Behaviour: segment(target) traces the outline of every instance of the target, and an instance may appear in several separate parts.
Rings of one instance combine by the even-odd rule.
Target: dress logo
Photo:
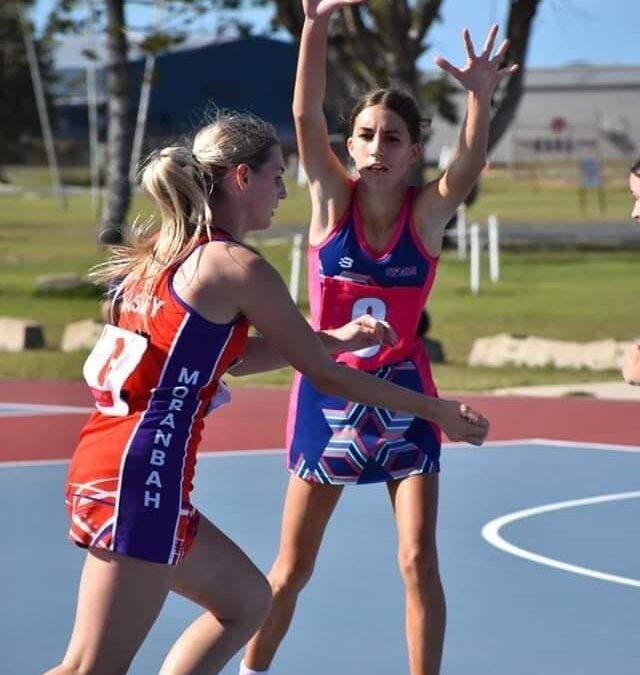
[[[354,261],[351,257],[345,256],[341,258],[340,258],[338,262],[339,266],[343,268],[344,269],[349,269],[353,266],[354,262]]]
[[[387,277],[400,278],[404,278],[416,275],[418,270],[416,266],[411,266],[407,267],[390,267],[386,269],[385,274]]]

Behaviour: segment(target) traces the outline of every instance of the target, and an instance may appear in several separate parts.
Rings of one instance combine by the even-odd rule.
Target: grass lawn
[[[489,283],[485,265],[481,295],[472,298],[468,290],[468,267],[449,253],[444,254],[430,307],[432,322],[431,337],[442,340],[449,363],[434,368],[440,389],[475,390],[518,385],[599,380],[618,377],[616,373],[523,368],[473,369],[464,365],[474,338],[501,332],[583,341],[605,338],[630,339],[640,335],[640,282],[640,253],[633,251],[576,252],[566,250],[541,252],[531,251],[503,253],[501,280],[496,286]],[[47,348],[19,354],[0,353],[0,377],[30,377],[79,378],[84,354],[62,354],[57,350],[65,323],[83,318],[98,317],[98,299],[89,297],[40,297],[34,292],[37,275],[58,272],[84,273],[105,255],[94,246],[95,224],[89,194],[70,194],[67,211],[62,211],[54,198],[24,194],[0,194],[0,316],[16,316],[37,319],[45,328]],[[485,181],[485,190],[470,216],[474,219],[495,211],[506,221],[508,212],[542,222],[563,220],[561,214],[575,211],[575,192],[552,184],[536,193],[519,183],[507,185],[505,176],[496,175]],[[307,191],[292,184],[289,198],[280,207],[274,225],[301,227],[309,217]],[[611,189],[609,219],[628,219],[629,200],[622,180]],[[265,254],[287,278],[289,248],[285,245],[270,245],[260,244]],[[257,377],[236,379],[239,384],[288,384],[292,373],[287,369]],[[149,212],[148,202],[138,195],[133,210]]]
[[[491,213],[497,214],[503,222],[554,223],[579,224],[583,222],[616,221],[628,221],[631,205],[627,182],[627,167],[618,164],[606,167],[605,175],[606,195],[606,212],[600,213],[596,191],[589,191],[586,200],[587,207],[584,213],[580,211],[577,188],[577,179],[571,171],[560,174],[556,172],[534,178],[527,175],[514,181],[507,169],[494,168],[483,178],[480,195],[468,213],[469,222],[484,220]],[[21,214],[30,222],[41,222],[40,214],[60,210],[55,197],[35,199],[36,191],[50,188],[50,178],[46,168],[8,167],[5,172],[13,186],[32,191],[26,198],[19,196],[5,202],[6,196],[2,196],[1,206]],[[275,226],[305,227],[309,219],[310,205],[306,188],[297,186],[294,177],[289,177],[287,181],[289,196],[280,206],[274,222]],[[69,218],[74,222],[78,219],[85,220],[91,212],[90,196],[71,194],[69,198]],[[63,168],[63,180],[76,185],[88,186],[89,180],[86,167]],[[140,197],[136,200],[133,211],[146,208],[146,200]],[[434,178],[437,174],[430,168],[428,178]],[[0,216],[0,228],[4,222],[4,216]]]

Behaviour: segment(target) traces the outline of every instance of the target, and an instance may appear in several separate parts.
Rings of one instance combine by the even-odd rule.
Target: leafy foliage
[[[39,138],[41,134],[35,99],[23,37],[19,12],[27,9],[32,4],[32,0],[21,2],[0,2],[0,166],[17,161],[24,155],[25,148],[31,138]],[[46,44],[40,43],[38,49],[42,74],[47,79],[50,72],[49,53]],[[28,29],[32,30],[32,26],[27,23]]]

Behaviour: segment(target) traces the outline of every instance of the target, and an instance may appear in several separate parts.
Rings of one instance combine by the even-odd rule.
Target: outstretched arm
[[[491,99],[496,87],[501,80],[515,72],[519,66],[500,67],[509,46],[509,40],[503,41],[496,53],[491,56],[499,26],[495,25],[489,31],[482,52],[477,56],[468,30],[464,29],[463,36],[467,58],[464,68],[458,68],[442,57],[436,57],[436,64],[460,83],[467,92],[467,107],[456,148],[448,168],[440,178],[427,186],[420,195],[416,204],[416,220],[431,251],[440,252],[445,226],[476,183],[486,162],[491,109]]]
[[[320,239],[336,223],[348,206],[350,195],[347,171],[331,148],[327,124],[323,109],[326,90],[327,44],[329,21],[332,13],[341,6],[359,3],[363,0],[303,0],[305,19],[301,37],[293,100],[293,109],[299,154],[308,178],[313,208],[311,228],[311,240]]]
[[[349,351],[354,351],[374,345],[381,344],[394,345],[398,339],[395,333],[388,323],[377,320],[369,315],[363,315],[339,328],[330,330],[318,331],[316,333],[326,351],[331,354],[337,354]],[[241,360],[228,371],[233,375],[240,376],[275,370],[289,365],[286,359],[262,336],[253,336],[249,338],[247,348]]]
[[[320,340],[296,308],[281,278],[267,262],[245,249],[234,254],[233,269],[229,268],[224,290],[218,287],[227,297],[236,299],[239,309],[271,344],[293,367],[307,376],[320,391],[373,406],[405,411],[439,424],[451,440],[464,440],[477,445],[483,443],[488,431],[488,422],[476,412],[455,402],[422,395],[358,370],[340,365],[330,358]],[[255,293],[255,288],[260,288],[260,294]]]

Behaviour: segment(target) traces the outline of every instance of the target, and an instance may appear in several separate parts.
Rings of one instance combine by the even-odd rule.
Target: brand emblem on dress
[[[353,265],[354,261],[351,257],[345,256],[341,258],[340,258],[338,262],[339,265],[344,269],[350,269]]]

